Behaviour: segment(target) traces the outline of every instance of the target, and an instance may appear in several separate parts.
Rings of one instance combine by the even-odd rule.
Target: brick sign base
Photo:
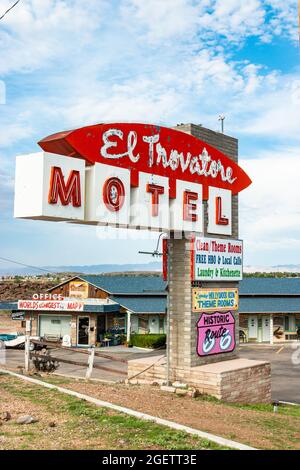
[[[173,370],[170,378],[172,382],[179,381],[186,384],[190,387],[195,388],[199,393],[211,395],[224,402],[241,403],[247,404],[252,403],[271,403],[271,386],[270,363],[239,358],[206,365],[193,367],[189,370],[175,371]],[[152,367],[149,368],[153,362],[153,356],[151,357],[128,361],[128,377],[136,377],[128,382],[134,384],[158,384],[163,385],[166,381],[166,360],[164,357]]]

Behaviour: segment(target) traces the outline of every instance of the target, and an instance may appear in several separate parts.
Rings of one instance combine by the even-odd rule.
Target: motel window
[[[120,333],[124,333],[125,331],[125,316],[120,317],[122,316],[107,315],[107,330],[108,330],[115,334]]]
[[[285,331],[289,331],[289,318],[290,317],[286,316],[284,318],[284,327]]]
[[[296,331],[296,327],[295,316],[291,315],[293,316],[289,316],[289,327],[290,331]]]
[[[284,325],[284,317],[282,316],[276,316],[274,317],[273,318],[273,322],[275,328],[275,326],[279,327],[283,327]]]
[[[164,316],[160,316],[159,321],[159,330],[162,335],[165,331],[165,318]]]

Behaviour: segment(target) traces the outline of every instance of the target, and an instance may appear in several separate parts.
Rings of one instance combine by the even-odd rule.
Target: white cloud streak
[[[299,184],[300,164],[300,148],[284,147],[273,151],[261,152],[255,159],[239,161],[241,165],[253,180],[252,185],[240,194],[240,216],[241,236],[244,240],[248,259],[251,259],[251,263],[268,264],[266,261],[273,259],[273,264],[288,263],[298,264],[300,260],[300,188]]]

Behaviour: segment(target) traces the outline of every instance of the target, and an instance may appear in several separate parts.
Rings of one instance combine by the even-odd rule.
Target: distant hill
[[[248,265],[244,266],[243,271],[243,272],[247,274],[248,272],[249,274],[258,273],[300,273],[300,264],[287,264],[285,265],[263,266],[258,266]]]
[[[13,275],[21,276],[36,275],[41,275],[43,271],[47,271],[50,273],[65,273],[98,274],[112,272],[137,271],[162,271],[162,265],[161,261],[156,261],[142,264],[110,264],[88,265],[57,266],[40,266],[41,270],[33,268],[22,267],[0,268],[0,276]]]
[[[46,274],[46,272],[53,273],[65,273],[67,277],[78,274],[93,274],[135,272],[137,271],[142,272],[162,272],[162,260],[139,264],[108,264],[86,265],[73,265],[51,266],[40,266],[41,270],[33,268],[21,267],[0,268],[0,276],[32,276]],[[262,273],[273,275],[275,273],[283,273],[286,275],[300,273],[300,264],[288,264],[284,265],[264,266],[256,266],[248,265],[244,266],[244,274],[247,275],[251,274],[256,276]]]

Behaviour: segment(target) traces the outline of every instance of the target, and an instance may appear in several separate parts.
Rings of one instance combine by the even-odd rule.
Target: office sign
[[[234,288],[215,288],[211,289],[199,288],[193,288],[192,291],[192,298],[193,312],[208,312],[215,311],[238,310],[238,289]]]
[[[243,268],[243,242],[239,240],[198,237],[192,241],[191,255],[192,269],[192,280],[213,281],[237,281],[242,280]]]
[[[15,217],[58,221],[62,220],[93,225],[98,224],[144,229],[184,231],[203,233],[203,200],[208,200],[208,232],[214,234],[231,235],[232,227],[231,213],[232,195],[237,194],[251,183],[250,179],[238,164],[221,152],[200,139],[178,130],[147,124],[112,123],[95,125],[58,133],[47,137],[38,142],[44,152],[17,157],[15,185]]]
[[[210,313],[203,313],[200,317],[197,323],[197,354],[200,356],[214,355],[232,352],[235,348],[235,319],[233,314],[229,310],[225,313],[220,312]]]

